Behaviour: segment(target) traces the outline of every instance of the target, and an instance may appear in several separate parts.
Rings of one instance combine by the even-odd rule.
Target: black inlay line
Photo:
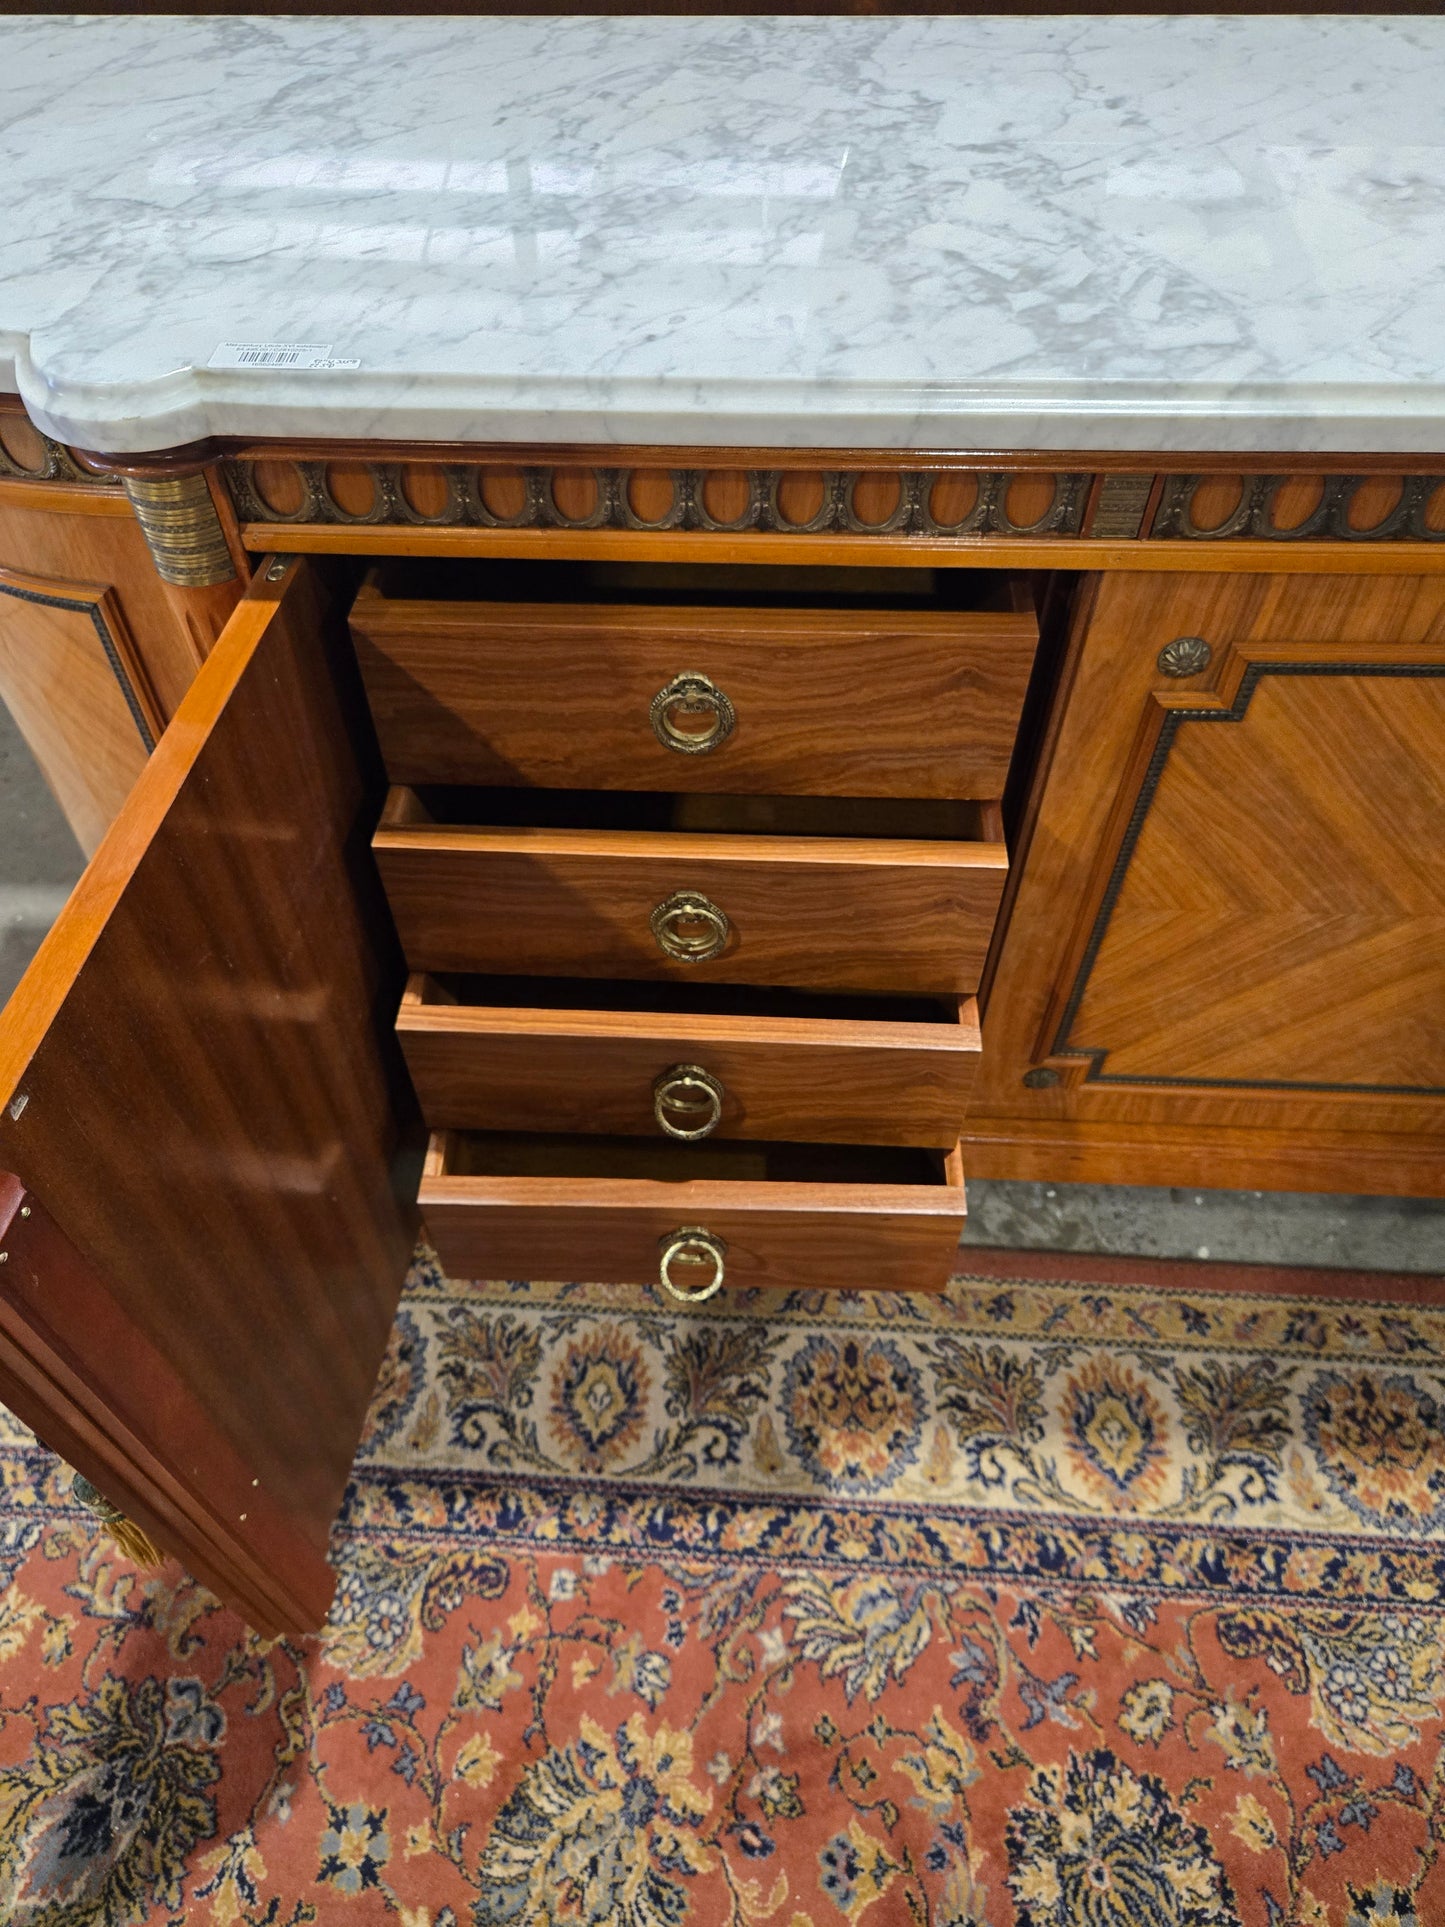
[[[1140,787],[1049,1055],[1090,1058],[1085,1083],[1166,1088],[1292,1090],[1321,1093],[1432,1097],[1445,1096],[1445,1087],[1407,1086],[1255,1079],[1220,1079],[1142,1075],[1110,1075],[1101,1069],[1110,1049],[1072,1042],[1070,1034],[1121,893],[1126,874],[1180,726],[1185,723],[1236,723],[1243,720],[1259,681],[1264,675],[1362,677],[1445,677],[1445,664],[1360,664],[1258,663],[1249,666],[1229,709],[1175,709],[1167,713]]]
[[[113,636],[96,601],[84,601],[18,588],[0,581],[0,593],[34,604],[87,614],[95,630],[107,662],[118,685],[147,752],[153,752],[156,745],[139,700],[121,659]]]

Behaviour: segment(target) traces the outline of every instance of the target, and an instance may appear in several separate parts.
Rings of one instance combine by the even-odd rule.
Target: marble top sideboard
[[[1445,19],[1379,18],[77,18],[17,16],[0,24],[0,380],[58,440],[117,454],[167,449],[215,435],[819,447],[1414,452],[1445,449]]]

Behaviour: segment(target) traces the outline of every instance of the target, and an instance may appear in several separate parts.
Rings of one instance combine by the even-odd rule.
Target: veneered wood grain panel
[[[1234,1128],[1209,1121],[1172,1122],[1159,1116],[1157,1103],[1153,1117],[1132,1118],[1126,1105],[1104,1117],[1045,1119],[972,1117],[962,1139],[971,1170],[986,1169],[991,1178],[1006,1180],[1175,1186],[1180,1187],[1428,1197],[1440,1194],[1444,1147],[1439,1133],[1312,1131],[1287,1126],[1274,1131],[1247,1124]]]
[[[628,1178],[465,1175],[450,1169],[449,1135],[434,1141],[419,1200],[436,1252],[450,1275],[464,1277],[530,1276],[607,1283],[656,1283],[660,1240],[682,1227],[703,1228],[726,1241],[726,1286],[938,1292],[943,1289],[952,1269],[965,1214],[962,1167],[956,1150],[949,1155],[943,1181],[930,1184],[813,1183],[711,1179],[686,1181]]]
[[[1433,851],[1406,860],[1401,835],[1437,809],[1438,729],[1432,679],[1404,672],[1445,665],[1445,584],[1431,577],[1297,577],[1290,574],[1096,577],[1079,608],[1014,861],[1023,867],[985,1006],[986,1046],[964,1139],[972,1170],[994,1176],[1087,1179],[1207,1184],[1211,1144],[1229,1144],[1214,1182],[1264,1188],[1344,1188],[1431,1194],[1445,1189],[1445,1108],[1432,1096],[1243,1083],[1222,1088],[1088,1082],[1088,1059],[1052,1056],[1168,706],[1231,708],[1250,666],[1373,666],[1349,714],[1328,693],[1334,678],[1263,674],[1243,720],[1181,724],[1209,761],[1181,764],[1187,828],[1174,802],[1173,863],[1150,856],[1151,897],[1130,925],[1136,961],[1169,921],[1187,949],[1189,919],[1214,920],[1213,941],[1119,976],[1113,1036],[1070,1027],[1081,1043],[1151,1050],[1162,1036],[1202,1061],[1230,1057],[1257,1078],[1289,1057],[1306,1073],[1333,1048],[1354,1073],[1436,1050],[1419,1039],[1420,979],[1404,948],[1351,1007],[1352,985],[1338,972],[1337,1009],[1293,1032],[1291,969],[1312,970],[1309,958],[1279,950],[1252,990],[1236,976],[1254,938],[1246,930],[1221,947],[1219,919],[1224,898],[1275,914],[1290,877],[1302,895],[1291,916],[1318,914],[1311,945],[1322,955],[1361,911],[1349,898],[1399,867],[1430,872]],[[1356,872],[1329,910],[1331,871],[1369,822],[1374,789],[1395,799],[1376,854],[1351,856]],[[1157,669],[1158,650],[1177,635],[1204,635],[1214,655],[1204,676],[1178,681]],[[1262,692],[1277,686],[1254,757],[1214,738],[1245,730]],[[1370,1145],[1356,1184],[1342,1182],[1350,1142]],[[1373,945],[1399,945],[1399,932],[1364,940],[1360,963],[1368,980]],[[1255,1005],[1209,1027],[1239,989]],[[1408,904],[1416,880],[1392,878],[1384,890]],[[1289,708],[1302,689],[1318,692],[1307,708]]]
[[[1068,1049],[1102,1051],[1096,1077],[1236,1084],[1274,1083],[1445,1092],[1445,678],[1402,663],[1373,674],[1263,674],[1240,719],[1181,722],[1124,866],[1120,891],[1068,1032]]]
[[[5,1012],[0,1031],[0,1160],[36,1194],[133,1326],[209,1416],[298,1535],[324,1552],[405,1270],[415,1219],[407,1194],[417,1147],[399,1123],[396,1047],[381,1014],[399,989],[398,959],[363,839],[382,792],[344,629],[307,564],[254,588],[221,638]],[[130,1390],[98,1370],[89,1390],[99,1422]],[[315,1623],[315,1593],[293,1599],[292,1628]],[[202,1462],[189,1472],[203,1499],[210,1471]],[[252,1522],[236,1520],[232,1534],[244,1548]]]
[[[153,691],[162,727],[184,696],[207,652],[212,637],[193,634],[158,576],[143,536],[127,504],[101,489],[57,491],[44,508],[33,506],[34,489],[21,500],[22,484],[0,483],[0,567],[111,592],[138,657],[146,685]]]
[[[352,628],[389,772],[394,782],[921,797],[987,797],[1001,794],[1038,636],[1033,614],[1020,613],[540,606],[397,601],[371,589],[353,605]],[[649,719],[652,700],[682,671],[700,671],[722,690],[737,717],[731,733],[707,752],[683,754],[660,744]]]
[[[165,1547],[185,1547],[185,1562],[196,1577],[267,1635],[323,1619],[334,1584],[323,1550],[297,1532],[273,1494],[264,1490],[206,1410],[60,1231],[38,1199],[9,1173],[0,1172],[0,1248],[6,1253],[5,1288],[0,1294],[0,1392],[6,1405]],[[195,1477],[204,1468],[203,1491]]]
[[[526,1131],[662,1135],[654,1113],[654,1081],[677,1064],[698,1064],[721,1083],[724,1095],[714,1137],[945,1146],[956,1142],[980,1048],[975,1004],[966,999],[952,1023],[869,1021],[803,1017],[504,1007],[424,1002],[420,981],[403,1002],[397,1030],[425,1118],[433,1128],[483,1129],[500,1125]]]
[[[113,597],[96,587],[0,569],[0,697],[34,756],[84,853],[92,854],[143,767],[157,729],[152,698],[138,674]]]
[[[417,970],[793,985],[801,988],[969,994],[976,988],[1008,866],[1002,844],[636,832],[382,827],[373,842],[409,966]],[[676,891],[699,891],[724,911],[733,926],[728,945],[717,957],[697,963],[675,961],[660,950],[648,923],[654,909]]]

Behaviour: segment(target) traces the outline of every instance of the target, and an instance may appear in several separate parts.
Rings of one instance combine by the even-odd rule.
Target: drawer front
[[[382,828],[373,840],[378,864],[409,964],[413,970],[685,980],[926,994],[972,994],[978,984],[1005,880],[1007,859],[1003,845],[652,833]],[[717,954],[683,958],[677,948],[719,940]]]
[[[956,1149],[947,1160],[945,1181],[929,1185],[700,1181],[670,1182],[633,1178],[459,1175],[451,1169],[451,1133],[434,1136],[418,1200],[430,1236],[446,1275],[464,1278],[524,1277],[604,1283],[659,1284],[664,1254],[682,1237],[690,1244],[669,1259],[669,1275],[687,1295],[707,1294],[720,1267],[722,1288],[766,1287],[939,1292],[952,1274],[965,1213],[962,1173]],[[716,1248],[716,1261],[697,1240],[699,1232]]]
[[[938,798],[997,797],[1003,788],[1038,635],[1032,612],[892,612],[727,610],[401,602],[364,590],[351,612],[353,633],[389,774],[394,782]]]
[[[976,1004],[966,999],[950,1024],[569,1009],[492,1007],[426,1001],[426,985],[414,979],[398,1017],[398,1033],[424,1115],[434,1128],[478,1129],[499,1118],[518,1131],[889,1144],[950,1147],[959,1136],[980,1049]]]

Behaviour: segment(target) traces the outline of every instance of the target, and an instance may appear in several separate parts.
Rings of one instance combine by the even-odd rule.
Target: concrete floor
[[[8,996],[83,868],[83,857],[68,826],[3,705],[0,705],[0,1000]]]
[[[1024,1184],[971,1180],[966,1244],[1227,1261],[1312,1265],[1433,1274],[1445,1273],[1445,1202],[1356,1197],[1100,1186]],[[83,865],[73,838],[6,712],[0,706],[0,998],[8,996]]]

